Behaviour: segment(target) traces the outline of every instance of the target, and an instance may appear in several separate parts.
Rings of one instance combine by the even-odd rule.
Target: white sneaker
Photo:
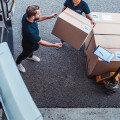
[[[22,64],[18,64],[17,66],[19,71],[23,72],[27,72],[26,71]]]
[[[32,57],[27,57],[28,60],[32,60],[36,62],[40,62],[40,58],[36,57],[38,56],[33,55]]]

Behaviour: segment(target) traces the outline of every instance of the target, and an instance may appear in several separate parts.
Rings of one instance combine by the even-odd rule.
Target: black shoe
[[[105,87],[108,89],[114,90],[113,89],[119,88],[119,85],[118,87],[117,83],[118,82],[112,83],[109,81],[107,81]]]

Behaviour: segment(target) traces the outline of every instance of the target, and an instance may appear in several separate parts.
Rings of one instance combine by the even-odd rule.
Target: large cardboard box
[[[85,41],[89,41],[91,39],[93,32],[92,30],[93,26],[91,25],[91,21],[79,14],[68,8],[65,10],[59,15],[52,32],[52,34],[56,36],[72,46],[73,47],[79,50]]]
[[[97,23],[95,27],[94,26],[93,31],[94,35],[113,35],[120,36],[120,24],[111,24],[101,23]],[[86,39],[85,44],[85,50],[86,50],[91,40],[90,39]]]
[[[96,35],[119,35],[120,37],[120,13],[105,13],[97,12],[93,12],[91,13],[93,18],[96,22],[97,23],[95,27],[93,29],[93,33]],[[85,48],[86,50],[90,41],[90,39],[87,39],[85,42]]]
[[[93,35],[93,36],[86,50],[85,51],[86,56],[91,56],[89,55],[93,54],[93,52],[97,47],[99,45],[103,47],[104,48],[111,49],[115,48],[113,49],[120,49],[120,36],[112,35]]]
[[[92,17],[96,22],[97,23],[116,23],[114,24],[120,23],[120,13],[111,13],[97,12],[91,12]]]
[[[114,55],[114,57],[110,63],[107,63],[96,56],[97,55],[91,54],[91,57],[89,58],[87,58],[87,70],[88,76],[94,76],[110,72],[114,72],[119,68],[120,64],[120,49],[106,49],[109,51],[113,53]]]

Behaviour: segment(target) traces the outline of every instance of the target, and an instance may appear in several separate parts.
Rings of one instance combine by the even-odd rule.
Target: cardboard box
[[[95,27],[93,29],[94,34],[105,35],[120,35],[120,24],[114,24],[110,23],[112,24],[101,23],[97,23]]]
[[[94,35],[89,43],[89,44],[86,49],[85,52],[86,56],[91,56],[89,55],[93,54],[93,52],[97,47],[99,45],[104,48],[110,49],[114,49],[112,48],[116,49],[120,49],[120,36],[110,35]]]
[[[105,35],[113,35],[120,36],[120,24],[109,24],[101,23],[97,23],[95,27],[94,26],[93,31],[94,35],[102,35],[100,36]],[[86,50],[91,40],[90,39],[86,39],[85,44],[85,50]],[[93,35],[92,33],[91,35]],[[113,38],[112,37],[112,39],[113,39]]]
[[[92,12],[91,14],[94,19],[95,20],[97,24],[96,25],[93,29],[93,33],[96,35],[119,35],[120,37],[120,13],[108,13],[96,12]],[[88,38],[85,42],[85,48],[86,50],[90,41]]]
[[[93,18],[96,22],[97,23],[113,23],[117,24],[120,23],[120,13],[111,13],[97,12],[91,12],[92,19]]]
[[[91,25],[91,21],[79,14],[68,8],[65,10],[59,15],[52,32],[52,34],[61,39],[72,46],[73,47],[79,50],[85,41],[88,40],[88,41],[90,40],[92,36],[91,34],[93,34],[92,30],[93,26]]]
[[[86,50],[87,49],[89,44],[90,44],[90,40],[91,42],[93,35],[94,37],[93,29],[88,36],[84,43],[84,50]]]
[[[94,76],[110,72],[114,72],[119,68],[120,64],[120,49],[106,49],[109,51],[113,53],[114,54],[114,58],[112,59],[110,63],[107,63],[99,58],[95,55],[93,54],[92,53],[90,57],[91,58],[87,57],[87,70],[88,76]],[[115,53],[118,52],[117,54]]]
[[[120,24],[111,24],[101,23],[97,23],[95,27],[94,26],[93,31],[94,35],[113,35],[120,36]],[[85,44],[85,50],[86,50],[90,42],[90,39],[86,39]]]

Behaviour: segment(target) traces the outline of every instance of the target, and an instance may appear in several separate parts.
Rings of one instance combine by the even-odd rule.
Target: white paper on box
[[[109,63],[112,59],[114,56],[114,54],[113,54],[107,50],[103,48],[100,46],[99,46],[95,49],[94,54],[96,55],[100,58],[106,62],[108,62]]]
[[[102,15],[102,20],[107,21],[112,21],[112,16],[110,15]]]
[[[116,59],[120,59],[120,52],[115,52],[116,56]]]
[[[101,20],[100,19],[99,15],[95,13],[92,13],[92,18],[97,21]]]
[[[83,30],[88,32],[90,29],[90,27],[86,25],[84,25],[83,28]]]

